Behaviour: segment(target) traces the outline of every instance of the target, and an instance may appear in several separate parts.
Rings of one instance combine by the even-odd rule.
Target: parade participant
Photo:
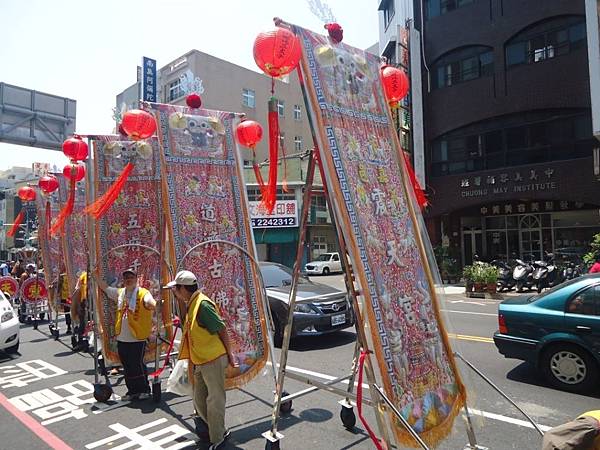
[[[74,323],[74,334],[71,340],[72,346],[74,351],[87,351],[89,344],[84,334],[88,319],[87,300],[87,272],[83,271],[79,277],[75,289],[71,298],[71,317]]]
[[[230,432],[225,429],[225,405],[226,401],[225,384],[225,370],[228,363],[235,367],[239,366],[233,353],[224,321],[220,316],[216,304],[199,290],[196,276],[192,272],[183,270],[178,273],[175,278],[164,287],[172,289],[177,300],[187,303],[187,313],[184,324],[179,359],[188,359],[193,373],[193,400],[197,418],[195,427],[202,442],[209,438],[211,443],[209,449],[219,449],[229,436]],[[204,431],[208,427],[208,433]]]
[[[593,264],[588,273],[600,273],[600,255],[599,255],[597,256],[596,256],[594,264]]]
[[[12,276],[18,280],[20,280],[21,276],[25,271],[23,267],[22,260],[18,259],[20,260],[17,260],[13,267],[11,272]]]
[[[33,276],[35,272],[35,266],[32,264],[27,264],[26,268],[25,269],[18,278],[19,280],[20,285],[22,285],[24,281]]]
[[[70,312],[70,294],[68,278],[64,265],[61,265],[61,272],[56,279],[54,279],[50,285],[50,289],[57,289],[57,299],[55,308],[57,316],[61,309],[65,314],[65,321],[67,326],[67,330],[66,334],[69,335],[72,333],[71,323],[72,324]],[[28,264],[27,268],[29,268]]]
[[[8,276],[9,274],[9,267],[7,263],[8,262],[3,261],[0,265],[0,276]]]
[[[543,435],[542,450],[600,450],[600,410],[586,412],[574,420],[550,429]]]
[[[117,338],[117,347],[120,360],[123,366],[126,385],[128,390],[122,400],[134,400],[150,398],[150,390],[144,358],[146,342],[151,333],[153,311],[156,306],[156,302],[148,290],[139,286],[137,274],[133,269],[125,269],[122,274],[124,288],[116,288],[108,286],[106,282],[95,275],[98,285],[108,298],[118,302],[115,326],[115,331]]]

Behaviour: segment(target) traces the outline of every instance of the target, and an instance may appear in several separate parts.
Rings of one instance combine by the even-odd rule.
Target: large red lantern
[[[267,74],[273,77],[281,77],[293,71],[298,64],[301,56],[301,45],[299,39],[288,29],[278,27],[274,30],[260,33],[255,40],[253,49],[254,59],[257,65]]]
[[[85,174],[85,166],[81,164],[69,164],[65,166],[64,165],[63,174],[67,179],[75,178],[73,179],[77,182],[80,181],[84,178]]]
[[[392,106],[404,98],[408,92],[409,86],[409,82],[407,77],[403,70],[396,68],[392,66],[384,65],[380,71],[386,97],[388,101]]]
[[[70,160],[75,162],[82,161],[86,160],[88,156],[88,145],[78,136],[74,136],[64,141],[62,146],[63,152]]]
[[[42,177],[38,180],[38,185],[41,191],[45,194],[50,194],[58,189],[59,183],[56,177],[52,175],[46,175]]]
[[[35,201],[36,197],[36,193],[35,191],[32,187],[28,186],[24,186],[18,189],[17,193],[18,197],[24,202]]]
[[[157,125],[154,116],[146,111],[135,109],[126,112],[123,116],[121,124],[122,127],[125,132],[134,141],[146,139],[152,136],[156,130]]]
[[[254,149],[257,144],[261,141],[263,132],[261,125],[257,122],[252,120],[244,120],[236,127],[236,136],[239,142],[244,146]]]
[[[194,93],[189,94],[186,98],[186,103],[188,107],[195,109],[200,108],[202,104],[202,100],[199,94],[194,92]]]

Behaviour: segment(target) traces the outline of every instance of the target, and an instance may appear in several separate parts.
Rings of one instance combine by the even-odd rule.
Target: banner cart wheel
[[[265,446],[265,450],[280,450],[280,441],[276,441],[274,442],[267,440]]]
[[[340,412],[340,418],[345,428],[350,431],[354,430],[356,423],[356,417],[352,407],[342,406]]]
[[[152,383],[152,396],[153,400],[155,403],[159,403],[161,399],[161,382],[160,381]]]

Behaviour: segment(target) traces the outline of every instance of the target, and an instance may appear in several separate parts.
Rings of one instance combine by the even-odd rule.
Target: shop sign
[[[548,168],[544,170],[540,169],[522,170],[491,175],[466,177],[462,178],[460,182],[461,192],[461,197],[481,197],[491,195],[499,195],[503,194],[555,190],[559,188],[558,183],[554,179],[554,169]]]
[[[298,215],[297,200],[277,200],[272,214],[268,214],[264,209],[260,207],[260,201],[250,201],[249,205],[251,221],[251,226],[254,228],[270,228],[293,227],[298,227]]]
[[[545,213],[578,209],[582,209],[586,204],[582,202],[558,201],[541,201],[537,202],[528,202],[508,203],[496,204],[480,207],[480,213],[485,216],[496,215],[523,214],[530,213]]]

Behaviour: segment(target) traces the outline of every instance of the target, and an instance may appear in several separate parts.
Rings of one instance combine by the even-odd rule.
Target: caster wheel
[[[79,348],[78,341],[76,336],[72,335],[71,338],[71,346],[74,351]]]
[[[340,418],[344,426],[347,430],[352,431],[356,424],[356,417],[352,407],[348,407],[342,406],[340,413]]]
[[[278,441],[274,442],[267,440],[265,446],[265,450],[280,450],[280,442]]]
[[[161,382],[157,382],[152,384],[152,396],[153,400],[155,403],[159,403],[161,399]]]
[[[26,319],[24,315],[20,314],[19,315],[19,322],[22,324],[26,322]]]
[[[53,329],[52,331],[52,335],[53,335],[55,340],[58,340],[60,335],[60,333],[58,329]]]
[[[281,403],[280,408],[280,413],[282,414],[286,414],[290,413],[292,409],[293,402],[294,401],[291,400],[284,402]],[[289,395],[289,393],[285,391],[282,392],[282,397],[285,397]]]

